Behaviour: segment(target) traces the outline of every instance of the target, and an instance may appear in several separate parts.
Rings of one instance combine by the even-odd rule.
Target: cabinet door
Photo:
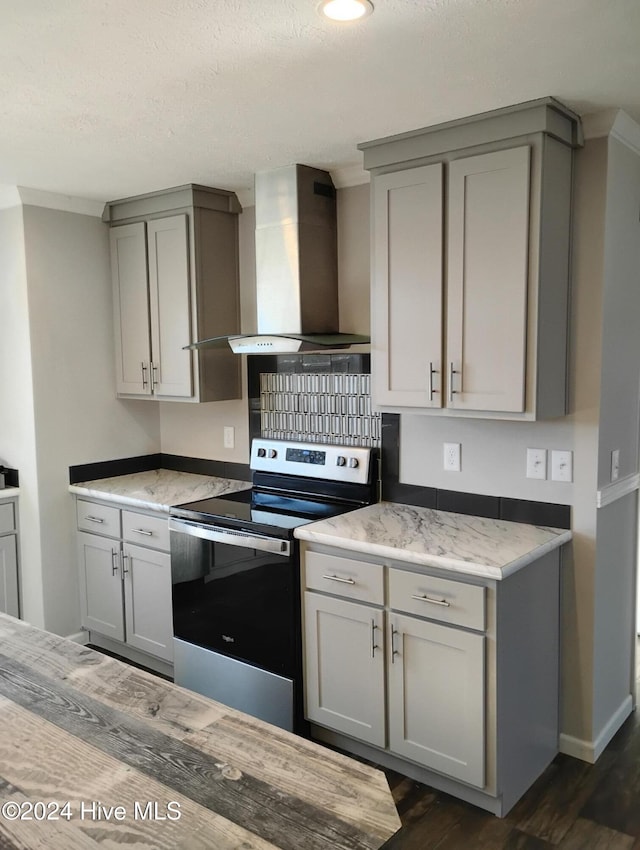
[[[11,615],[15,617],[19,617],[18,577],[17,570],[17,550],[15,534],[0,538],[0,611]]]
[[[116,386],[118,394],[151,394],[150,363],[149,309],[145,228],[144,222],[110,228],[111,267],[113,288],[116,368]]]
[[[389,750],[447,775],[479,787],[484,787],[485,728],[484,695],[484,636],[408,617],[390,615],[389,666]]]
[[[168,661],[173,662],[173,636],[170,555],[165,553],[127,544],[124,548],[124,584],[126,623],[126,640],[129,645]]]
[[[449,196],[447,296],[447,406],[452,408],[504,412],[523,412],[525,403],[525,362],[526,340],[529,219],[530,147],[520,147],[453,161],[449,167]]]
[[[435,164],[376,177],[372,185],[373,227],[372,361],[373,399],[376,404],[416,407],[440,407],[442,403],[441,387],[443,256],[443,165]]]
[[[122,583],[120,571],[120,542],[84,532],[78,532],[78,561],[80,572],[80,592],[81,624],[86,628],[120,641],[124,641],[124,621]]]
[[[385,746],[384,690],[383,614],[380,610],[356,603],[305,592],[305,686],[307,718],[324,726],[381,747]]]
[[[149,265],[149,284],[151,315],[151,339],[153,358],[153,375],[154,395],[159,396],[189,397],[193,395],[191,352],[182,349],[191,342],[189,247],[186,214],[148,221],[147,230]]]

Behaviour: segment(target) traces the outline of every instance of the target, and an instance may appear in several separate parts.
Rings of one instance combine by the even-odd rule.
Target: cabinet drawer
[[[485,609],[485,587],[429,576],[392,568],[389,572],[389,607],[396,611],[400,611],[443,622],[482,631],[486,628]]]
[[[111,537],[120,537],[120,512],[118,508],[107,506],[85,501],[79,499],[77,502],[77,519],[78,529]]]
[[[0,534],[3,533],[15,531],[15,523],[14,504],[11,502],[5,504],[0,503]]]
[[[379,565],[321,553],[309,551],[305,555],[306,588],[329,592],[336,595],[380,605],[384,604],[383,576],[383,566]]]
[[[168,516],[155,517],[124,510],[122,514],[123,534],[123,540],[139,545],[169,551],[169,539]]]

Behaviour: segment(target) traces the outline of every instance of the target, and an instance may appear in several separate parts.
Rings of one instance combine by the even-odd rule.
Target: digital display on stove
[[[287,448],[286,453],[286,460],[295,462],[319,465],[325,465],[326,459],[326,452],[317,450],[301,449]]]

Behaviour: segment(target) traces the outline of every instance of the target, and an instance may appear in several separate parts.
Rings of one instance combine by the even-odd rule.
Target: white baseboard
[[[594,741],[588,741],[580,739],[561,733],[559,740],[559,751],[589,763],[595,763],[621,726],[633,710],[633,701],[632,696],[628,695],[623,702],[610,718]]]
[[[67,636],[66,635],[67,639],[82,645],[86,645],[88,642],[89,636],[86,631],[81,631],[74,633]]]

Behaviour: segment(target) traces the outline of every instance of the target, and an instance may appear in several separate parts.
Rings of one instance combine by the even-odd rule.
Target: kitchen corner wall
[[[22,481],[37,481],[35,425],[29,321],[29,304],[27,284],[23,213],[22,206],[18,205],[0,211],[0,315],[2,319],[0,330],[0,463],[19,468]],[[30,564],[41,564],[40,524],[37,499],[31,497],[27,489],[21,503],[19,515],[23,533],[20,541],[21,561]],[[44,619],[42,580],[22,573],[21,598],[23,611],[28,611],[34,623],[43,625]]]
[[[143,402],[121,402],[115,398],[112,309],[107,228],[96,215],[83,215],[48,207],[61,201],[41,192],[45,206],[17,206],[0,213],[0,313],[3,319],[0,335],[0,397],[0,449],[6,461],[20,470],[20,570],[22,616],[33,624],[64,635],[79,630],[78,582],[73,531],[72,501],[68,492],[68,468],[71,464],[157,452],[160,435],[157,406]]]

